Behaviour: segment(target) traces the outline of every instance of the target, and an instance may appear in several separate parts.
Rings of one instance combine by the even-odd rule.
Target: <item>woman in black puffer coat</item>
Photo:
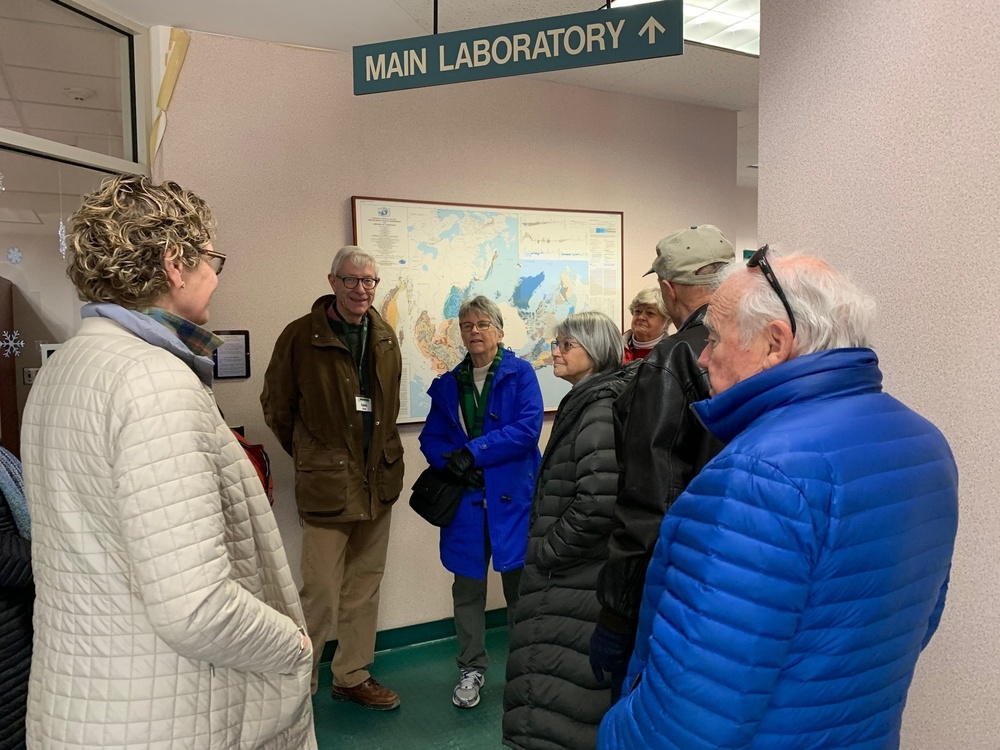
[[[606,558],[618,480],[611,406],[626,384],[620,371],[623,350],[617,326],[604,314],[588,312],[570,316],[557,327],[552,349],[554,374],[574,385],[561,402],[543,458],[534,494],[526,562],[522,575],[510,644],[504,700],[503,743],[518,750],[590,750],[595,747],[598,725],[610,705],[610,689],[597,683],[589,661],[589,643],[600,609],[596,594],[598,575]]]

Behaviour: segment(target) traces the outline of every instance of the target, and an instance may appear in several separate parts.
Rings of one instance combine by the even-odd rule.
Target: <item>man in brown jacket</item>
[[[288,324],[277,340],[267,371],[261,401],[267,424],[296,463],[295,492],[299,515],[303,522],[301,598],[309,637],[316,646],[311,692],[317,691],[319,658],[336,625],[338,644],[332,663],[334,697],[380,711],[399,707],[399,694],[375,681],[367,669],[373,664],[380,584],[385,566],[392,506],[401,492],[403,477],[402,447],[396,423],[399,407],[401,356],[395,333],[371,307],[378,281],[376,260],[357,246],[344,246],[335,256],[328,279],[334,293],[316,300],[310,313]]]

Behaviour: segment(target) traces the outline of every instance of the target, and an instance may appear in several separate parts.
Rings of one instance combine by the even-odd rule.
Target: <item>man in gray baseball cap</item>
[[[733,246],[718,228],[708,224],[678,230],[661,239],[656,246],[657,256],[651,268],[644,276],[656,273],[661,281],[665,280],[684,286],[703,286],[712,284],[716,279],[717,269],[713,270],[713,265],[730,263],[735,259]],[[681,326],[675,319],[674,325]]]
[[[614,403],[615,438],[620,471],[618,496],[614,513],[616,525],[609,543],[609,557],[600,576],[597,593],[602,609],[591,642],[591,665],[599,682],[604,682],[604,672],[611,673],[613,699],[619,697],[634,642],[646,572],[664,515],[689,482],[722,447],[697,420],[689,405],[710,395],[707,376],[696,362],[706,344],[707,330],[703,323],[715,281],[723,267],[734,260],[734,247],[716,226],[706,224],[678,230],[661,239],[656,246],[657,255],[648,274],[656,272],[664,304],[677,332],[661,341],[639,365],[630,384]]]

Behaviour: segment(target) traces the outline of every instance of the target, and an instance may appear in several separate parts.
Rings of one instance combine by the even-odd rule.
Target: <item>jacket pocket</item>
[[[383,452],[383,456],[379,468],[379,485],[378,489],[380,501],[385,504],[395,503],[402,491],[404,470],[403,449],[398,432],[394,432],[387,440]]]
[[[295,457],[296,472],[295,477],[295,491],[298,508],[305,515],[318,518],[339,516],[344,512],[347,499],[349,472],[349,456],[346,450],[341,450],[310,446],[297,449]]]

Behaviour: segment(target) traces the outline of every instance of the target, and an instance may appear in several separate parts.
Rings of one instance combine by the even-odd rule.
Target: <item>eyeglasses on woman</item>
[[[574,348],[582,346],[579,342],[571,340],[554,340],[550,342],[550,349],[553,354],[558,349],[561,353],[566,354]]]
[[[226,254],[211,250],[206,250],[201,253],[209,260],[206,261],[210,266],[216,275],[221,274],[225,264],[226,258]]]
[[[488,320],[480,320],[475,322],[463,322],[459,324],[460,330],[465,333],[471,332],[474,330],[484,332],[493,327],[493,323]]]

